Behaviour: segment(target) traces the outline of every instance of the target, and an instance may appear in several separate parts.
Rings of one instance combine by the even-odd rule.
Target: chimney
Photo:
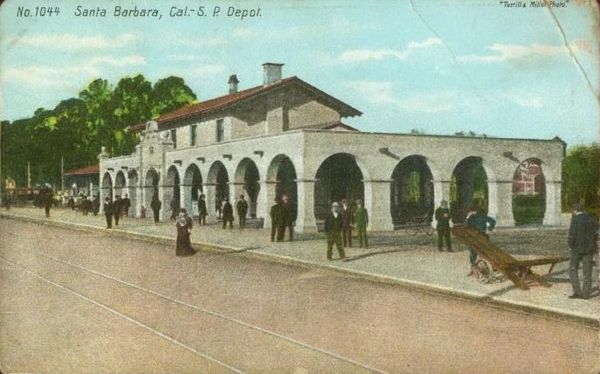
[[[269,85],[278,81],[282,79],[282,66],[285,64],[277,63],[263,63],[264,81],[264,86]]]
[[[237,77],[238,76],[234,74],[229,77],[228,85],[229,83],[229,94],[232,94],[238,92],[238,85],[239,81]]]

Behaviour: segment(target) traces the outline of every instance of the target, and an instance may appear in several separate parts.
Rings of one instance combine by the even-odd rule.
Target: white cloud
[[[33,87],[42,87],[60,89],[75,89],[79,88],[80,81],[93,77],[101,76],[103,72],[101,66],[118,67],[119,68],[130,65],[142,65],[146,63],[144,57],[135,55],[121,57],[107,56],[95,56],[78,64],[63,66],[53,66],[35,65],[12,67],[8,67],[0,72],[0,80],[3,85],[11,83],[25,85]]]
[[[455,105],[452,102],[452,95],[446,92],[441,92],[421,93],[411,94],[410,97],[398,97],[394,95],[392,82],[382,81],[368,81],[363,80],[359,81],[349,81],[345,83],[348,88],[362,96],[372,103],[378,105],[390,105],[403,111],[408,112],[434,113],[451,111],[455,109]]]
[[[99,72],[92,66],[88,65],[86,66],[48,67],[44,66],[32,66],[14,67],[3,69],[0,73],[0,80],[3,86],[10,83],[35,87],[39,87],[59,89],[77,88],[79,84],[73,80],[73,77],[90,76],[98,75]]]
[[[513,60],[537,57],[551,57],[563,55],[568,56],[568,50],[565,46],[534,43],[529,45],[503,44],[495,43],[485,48],[492,53],[480,55],[466,55],[456,57],[459,61],[467,63],[498,63]],[[589,52],[585,47],[585,43],[581,42],[574,42],[571,47],[575,52],[584,51]]]
[[[141,34],[133,33],[126,33],[118,35],[114,37],[110,37],[102,35],[92,36],[84,36],[67,33],[59,34],[48,34],[26,35],[10,38],[10,44],[20,45],[29,47],[45,49],[58,49],[62,50],[75,49],[114,49],[129,46],[141,42],[143,38]]]
[[[122,67],[128,65],[145,65],[146,63],[144,56],[134,55],[129,56],[120,57],[106,56],[97,56],[90,59],[84,64],[91,65],[95,65],[104,64],[113,66]]]
[[[403,49],[358,49],[348,50],[342,53],[339,57],[339,62],[359,62],[371,60],[382,60],[391,57],[403,60],[415,53],[415,51],[432,47],[437,46],[442,44],[442,39],[432,37],[421,41],[415,41],[411,42]]]
[[[522,107],[529,108],[540,108],[544,106],[544,99],[539,96],[534,96],[526,94],[520,95],[510,93],[506,94],[500,94],[499,96],[500,100],[504,100],[510,103],[515,104]]]
[[[200,37],[196,38],[182,37],[176,37],[172,42],[172,43],[180,46],[184,46],[190,48],[200,48],[213,47],[226,44],[226,39],[219,37]]]

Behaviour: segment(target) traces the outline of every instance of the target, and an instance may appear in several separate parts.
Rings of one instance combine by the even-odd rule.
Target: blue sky
[[[181,76],[202,100],[226,94],[228,75],[238,74],[241,89],[259,85],[262,80],[262,62],[284,62],[284,76],[296,75],[364,112],[362,117],[349,118],[344,121],[365,131],[408,132],[415,129],[434,134],[450,134],[470,130],[492,136],[535,138],[562,137],[569,145],[597,142],[600,115],[598,96],[599,69],[597,23],[591,2],[570,0],[564,8],[505,8],[497,0],[329,1],[251,1],[239,2],[177,1],[31,1],[8,0],[0,8],[0,118],[12,120],[29,116],[39,107],[52,108],[62,99],[76,96],[93,78],[102,77],[115,84],[120,77],[141,73],[152,81],[172,75]],[[195,8],[203,4],[210,13],[215,5],[226,11],[227,7],[261,8],[261,16],[242,20],[232,17],[169,17],[170,6],[186,6]],[[159,8],[162,19],[114,18],[113,11],[115,4],[127,8]],[[61,10],[60,16],[20,18],[16,16],[18,6],[34,7],[57,3]],[[98,4],[108,10],[107,18],[81,18],[72,14],[80,3],[94,9]]]

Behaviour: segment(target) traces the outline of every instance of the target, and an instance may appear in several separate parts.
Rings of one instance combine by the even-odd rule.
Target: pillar
[[[390,207],[391,186],[392,180],[365,180],[364,183],[365,206],[369,215],[369,222],[368,231],[380,231],[393,230],[393,225]]]
[[[271,226],[270,213],[270,207],[274,204],[276,195],[276,181],[260,181],[260,189],[257,200],[257,218],[264,218],[264,227],[267,228]]]
[[[546,204],[544,217],[543,222],[544,225],[556,226],[561,224],[561,181],[546,181]]]
[[[489,199],[489,216],[495,216],[497,226],[502,227],[513,227],[515,224],[512,205],[513,197],[512,189],[513,185],[513,180],[502,181],[490,182],[488,191]],[[497,191],[495,198],[495,202],[492,198],[492,191]],[[495,213],[492,209],[492,206],[495,206]]]
[[[215,222],[217,218],[215,209],[216,205],[216,183],[204,183],[204,193],[206,197],[206,201],[208,217],[213,217]]]
[[[305,232],[316,232],[317,228],[314,210],[314,193],[316,180],[312,179],[297,179],[297,204],[298,214],[296,222],[295,231],[300,233]]]

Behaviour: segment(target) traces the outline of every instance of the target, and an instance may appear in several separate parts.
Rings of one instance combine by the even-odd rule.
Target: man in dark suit
[[[41,191],[43,203],[45,210],[45,214],[48,219],[50,216],[50,210],[52,205],[53,197],[53,193],[51,188],[47,186]]]
[[[287,228],[289,231],[289,240],[293,242],[294,224],[296,220],[297,210],[295,204],[290,200],[288,195],[282,195],[282,215],[284,220],[282,240],[285,235],[285,229]]]
[[[128,194],[125,194],[124,198],[122,200],[122,211],[125,217],[128,217],[130,206],[131,208],[131,201],[128,196]],[[135,217],[135,214],[134,215]]]
[[[270,211],[271,225],[271,242],[275,241],[275,238],[279,242],[283,240],[285,227],[285,223],[283,215],[283,209],[281,204],[279,200],[275,198],[275,204],[271,207]]]
[[[160,211],[162,204],[163,203],[159,200],[157,195],[154,195],[153,197],[150,205],[153,212],[154,221],[156,224],[159,223]]]
[[[233,215],[233,208],[230,202],[226,199],[223,200],[222,211],[222,217],[223,223],[222,227],[224,230],[229,222],[229,228],[232,229],[233,225],[234,216]]]
[[[103,208],[106,220],[107,227],[105,228],[110,229],[112,228],[113,207],[113,205],[111,202],[109,197],[106,197],[105,200]]]
[[[350,205],[348,204],[346,199],[342,199],[341,203],[341,212],[343,221],[342,226],[342,233],[343,243],[344,247],[352,247],[352,231],[353,215],[353,211]]]
[[[122,201],[120,197],[120,195],[117,195],[112,205],[113,214],[114,218],[115,226],[118,226],[120,217],[121,217],[122,211]]]
[[[496,222],[493,218],[489,217],[480,207],[473,206],[468,212],[466,221],[467,225],[479,231],[483,235],[489,239],[488,231],[491,231],[495,228]],[[477,276],[479,272],[476,266],[478,254],[473,248],[469,248],[469,260],[471,265],[471,269],[467,276]]]
[[[325,231],[327,234],[327,259],[331,261],[332,259],[332,252],[333,244],[335,244],[341,260],[345,259],[345,255],[344,248],[342,242],[343,216],[339,210],[339,205],[336,201],[332,205],[332,210],[327,217],[325,223]]]
[[[447,250],[452,253],[452,248],[450,234],[450,227],[449,223],[450,219],[450,211],[448,207],[448,202],[442,199],[440,207],[437,208],[435,212],[435,218],[437,223],[436,228],[438,235],[438,250],[443,252],[443,242],[445,241]]]
[[[569,273],[571,282],[573,289],[573,293],[570,298],[588,299],[590,296],[592,281],[592,260],[597,248],[598,223],[590,214],[583,212],[581,204],[576,204],[573,208],[573,215],[570,226],[568,239],[570,250],[570,269]],[[581,288],[578,273],[580,263],[582,264],[583,274],[583,289]]]
[[[198,205],[199,221],[202,225],[206,225],[207,208],[206,204],[205,195],[201,194],[198,201]]]
[[[248,204],[244,197],[244,195],[240,195],[240,199],[237,201],[236,205],[236,209],[239,219],[239,227],[241,228],[245,227],[247,211],[248,211]]]

